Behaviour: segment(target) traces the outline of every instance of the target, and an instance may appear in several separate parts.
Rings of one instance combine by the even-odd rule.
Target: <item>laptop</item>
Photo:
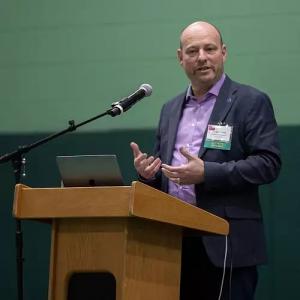
[[[100,186],[118,186],[123,185],[123,180],[118,163],[116,155],[76,155],[74,156],[57,156],[56,159],[57,163],[63,186],[66,187],[77,187]]]

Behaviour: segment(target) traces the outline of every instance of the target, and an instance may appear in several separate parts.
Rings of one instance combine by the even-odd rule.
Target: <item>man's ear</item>
[[[227,48],[225,44],[223,44],[222,47],[223,61],[224,63],[226,61],[227,55]]]
[[[178,48],[180,49],[177,49],[177,58],[180,64],[181,66],[182,64],[182,57],[183,53],[182,55],[182,49]]]

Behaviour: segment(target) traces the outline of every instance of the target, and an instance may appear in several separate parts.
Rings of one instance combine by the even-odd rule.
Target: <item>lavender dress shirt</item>
[[[182,165],[187,163],[186,158],[181,154],[179,150],[181,147],[185,147],[192,155],[198,155],[205,131],[217,97],[225,79],[225,74],[223,74],[218,82],[202,97],[198,98],[193,95],[192,88],[190,85],[187,91],[185,105],[182,117],[179,123],[172,161],[171,165],[174,166]],[[179,185],[169,180],[169,194],[181,199],[191,204],[195,205],[196,201],[194,185]]]

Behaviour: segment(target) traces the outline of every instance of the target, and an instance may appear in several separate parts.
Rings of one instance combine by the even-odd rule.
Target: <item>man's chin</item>
[[[207,85],[213,85],[215,82],[215,77],[210,75],[206,76],[199,76],[198,79],[199,83],[201,83]]]
[[[216,74],[210,69],[209,69],[205,71],[198,71],[194,73],[196,74],[194,74],[199,80],[204,81],[213,81],[216,76]]]

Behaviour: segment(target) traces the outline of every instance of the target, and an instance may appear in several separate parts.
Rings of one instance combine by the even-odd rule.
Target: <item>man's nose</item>
[[[199,49],[198,58],[198,60],[203,61],[205,61],[207,58],[206,53],[203,49]]]

